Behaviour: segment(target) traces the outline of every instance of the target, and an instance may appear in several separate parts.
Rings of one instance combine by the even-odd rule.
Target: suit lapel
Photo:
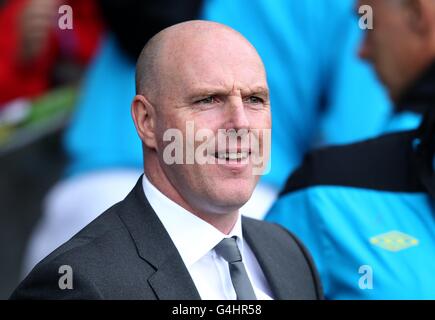
[[[274,295],[273,299],[285,300],[298,298],[293,294],[297,291],[292,282],[290,273],[287,267],[279,262],[283,259],[282,258],[279,253],[274,250],[273,244],[269,242],[269,238],[264,234],[264,230],[257,227],[259,223],[252,223],[251,219],[242,216],[243,235],[254,254],[263,272]]]
[[[169,235],[144,195],[141,177],[134,188],[122,203],[123,207],[121,208],[119,216],[126,226],[137,248],[139,256],[157,270],[154,274],[148,278],[148,282],[155,293],[158,299],[177,299],[196,300],[201,299],[190,275]]]

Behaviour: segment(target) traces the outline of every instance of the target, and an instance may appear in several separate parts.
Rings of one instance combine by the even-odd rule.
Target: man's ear
[[[156,137],[155,130],[155,121],[156,113],[153,105],[149,102],[145,96],[141,95],[136,95],[133,100],[131,107],[131,112],[132,116],[137,132],[145,146],[151,149],[157,149]]]
[[[421,36],[425,37],[426,36],[433,32],[433,15],[434,5],[433,0],[404,0],[406,1],[405,5],[407,10],[408,16],[408,21],[412,30]]]

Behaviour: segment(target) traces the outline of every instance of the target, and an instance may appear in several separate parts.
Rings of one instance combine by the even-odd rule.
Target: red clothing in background
[[[58,28],[57,21],[54,21],[49,40],[46,46],[37,57],[24,64],[19,58],[20,42],[19,19],[24,8],[29,0],[9,0],[0,9],[0,106],[6,102],[18,97],[25,97],[30,98],[38,95],[47,90],[50,86],[51,73],[59,55],[66,55],[81,64],[86,64],[93,55],[98,44],[102,28],[101,20],[95,2],[91,0],[72,0],[67,3],[73,8],[73,30],[62,30]],[[59,18],[63,15],[58,13]]]

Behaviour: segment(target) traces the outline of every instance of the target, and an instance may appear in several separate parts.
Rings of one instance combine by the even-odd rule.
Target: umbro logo
[[[419,243],[418,239],[404,233],[397,231],[391,231],[386,233],[375,236],[369,239],[371,244],[382,248],[386,250],[395,252],[410,248],[410,247],[417,246]]]

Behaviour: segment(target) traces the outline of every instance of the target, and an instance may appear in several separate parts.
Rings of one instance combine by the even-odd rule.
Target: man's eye
[[[216,97],[212,96],[211,96],[204,98],[195,102],[198,104],[209,104],[216,103],[217,101]]]
[[[244,100],[247,102],[253,104],[260,104],[264,102],[265,101],[261,98],[256,96],[251,96]]]

